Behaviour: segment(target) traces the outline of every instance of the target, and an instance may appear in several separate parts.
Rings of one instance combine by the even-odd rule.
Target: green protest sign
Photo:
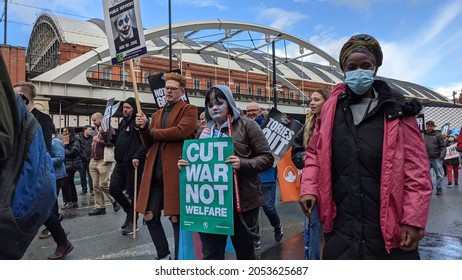
[[[208,233],[230,235],[234,235],[233,220],[233,173],[231,165],[224,162],[229,156],[233,154],[233,143],[231,137],[224,137],[220,138],[212,138],[189,140],[184,142],[182,158],[189,162],[189,166],[182,167],[180,175],[180,222],[183,230]]]

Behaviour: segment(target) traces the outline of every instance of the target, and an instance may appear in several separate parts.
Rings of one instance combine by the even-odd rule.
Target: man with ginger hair
[[[192,138],[197,127],[196,121],[198,116],[197,108],[193,105],[185,103],[181,97],[185,94],[186,78],[178,73],[164,73],[166,105],[152,115],[151,124],[144,112],[137,112],[136,123],[139,127],[142,141],[148,151],[136,209],[139,213],[143,214],[150,234],[156,248],[158,259],[171,259],[168,243],[160,218],[162,209],[165,216],[169,216],[173,227],[175,247],[175,259],[178,259],[179,217],[180,212],[179,197],[179,170],[177,166],[178,157],[181,157],[184,140]]]

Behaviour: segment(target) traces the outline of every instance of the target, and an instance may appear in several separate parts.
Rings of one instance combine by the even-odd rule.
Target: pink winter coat
[[[387,252],[392,248],[400,248],[400,239],[401,225],[405,224],[419,228],[423,231],[427,222],[432,186],[429,168],[429,161],[421,134],[414,116],[404,116],[388,121],[384,116],[384,135],[381,176],[380,205],[380,219],[381,231],[384,239]],[[328,101],[324,104],[321,116],[322,124],[318,121],[305,157],[305,166],[303,170],[300,195],[316,195],[319,208],[319,217],[325,233],[332,232],[336,210],[332,195],[332,155],[332,134],[338,97],[346,89],[343,83],[336,86]]]

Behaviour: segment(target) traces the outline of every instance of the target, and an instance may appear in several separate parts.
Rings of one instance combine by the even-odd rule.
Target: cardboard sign
[[[114,102],[115,98],[112,98],[107,101],[107,106],[106,106],[102,121],[101,125],[104,132],[108,131],[110,128],[110,124],[111,118],[117,111],[119,107],[120,103],[121,102],[117,102],[115,105]]]
[[[224,162],[227,158],[233,154],[233,142],[231,137],[223,137],[221,138],[212,138],[189,140],[184,141],[182,158],[189,162],[189,166],[182,166],[180,176],[180,222],[182,230],[217,234],[234,235],[233,218],[233,173],[231,165]]]
[[[126,60],[132,59],[147,53],[143,28],[141,18],[139,0],[120,0],[116,1],[112,0],[103,0],[103,8],[106,31],[112,64],[120,63]]]
[[[154,97],[155,103],[158,109],[164,107],[167,102],[166,103],[165,93],[166,95],[165,88],[165,81],[163,78],[164,73],[158,73],[160,74],[152,75],[148,76],[148,81],[152,92]],[[189,103],[189,99],[186,93],[185,91],[185,93],[181,98],[187,103]],[[176,72],[180,74],[182,72],[178,69],[171,72]]]
[[[282,159],[288,150],[291,146],[298,131],[303,128],[302,124],[298,122],[289,120],[286,115],[274,108],[272,108],[269,113],[261,127],[269,144],[272,151],[273,155],[276,159],[275,164],[281,159]]]
[[[422,132],[422,134],[425,130],[425,121],[424,114],[419,114],[416,118],[417,122],[420,132]]]
[[[446,160],[454,158],[458,158],[459,156],[459,151],[458,153],[456,149],[457,145],[458,144],[453,144],[447,147],[446,148],[446,155],[444,159]]]
[[[445,123],[441,128],[441,133],[444,133],[449,134],[450,127],[450,123]]]

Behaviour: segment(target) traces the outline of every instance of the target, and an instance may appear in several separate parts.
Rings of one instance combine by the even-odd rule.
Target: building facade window
[[[280,97],[281,99],[285,99],[285,94],[284,90],[281,89],[280,92]]]
[[[120,80],[123,81],[128,81],[128,71],[121,71],[120,74]]]
[[[148,77],[151,75],[149,73],[145,72],[143,74],[143,83],[148,84],[149,82]]]
[[[212,81],[207,81],[206,86],[207,86],[207,90],[211,88],[213,85]]]
[[[240,85],[236,85],[236,94],[241,94],[241,89]]]
[[[194,81],[194,90],[200,90],[200,80],[196,79]]]
[[[103,68],[103,76],[102,78],[106,80],[111,80],[112,78],[112,69],[109,67],[105,67],[107,68]]]
[[[293,101],[294,97],[294,93],[295,92],[291,91],[289,93],[289,99],[292,99]]]
[[[247,89],[247,94],[251,95],[252,93],[252,86],[248,86]]]
[[[262,89],[261,88],[257,88],[257,94],[258,96],[262,96]]]

